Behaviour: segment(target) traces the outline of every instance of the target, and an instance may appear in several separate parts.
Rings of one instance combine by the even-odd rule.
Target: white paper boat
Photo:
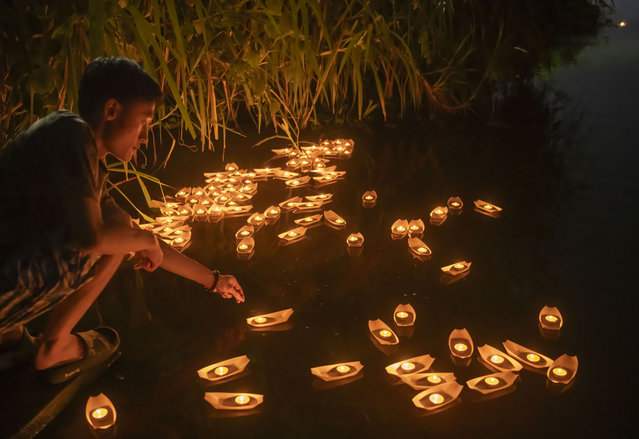
[[[197,373],[199,377],[211,382],[216,382],[238,374],[245,370],[246,367],[250,361],[246,355],[235,357],[218,362],[205,367],[198,370]]]
[[[464,328],[460,329],[454,329],[449,336],[448,344],[450,352],[453,356],[458,358],[463,359],[471,358],[474,348],[473,342],[468,331]]]
[[[456,378],[454,373],[438,372],[431,372],[429,373],[418,373],[401,376],[402,381],[415,390],[422,390],[427,389],[444,384],[452,382],[455,382]]]
[[[446,274],[453,276],[457,276],[470,270],[471,262],[463,261],[459,261],[452,264],[442,267],[441,266],[441,270]]]
[[[517,373],[522,369],[522,365],[517,360],[503,352],[489,345],[486,344],[477,348],[479,354],[484,363],[488,365],[489,368],[492,368],[502,372],[508,372]]]
[[[102,392],[98,395],[89,397],[85,409],[85,416],[90,426],[95,430],[104,430],[109,428],[114,425],[117,419],[117,413],[113,404]]]
[[[462,390],[463,386],[455,382],[449,382],[451,383],[442,384],[425,390],[416,395],[412,400],[415,406],[424,409],[428,411],[441,409],[457,399]]]
[[[406,359],[392,364],[385,367],[386,373],[400,377],[411,374],[423,372],[430,368],[435,359],[427,354],[425,355],[419,356]]]
[[[339,229],[346,227],[347,223],[343,218],[331,210],[326,210],[328,211],[324,211],[324,217],[328,225],[334,228]]]
[[[517,361],[534,369],[542,370],[548,367],[552,364],[553,360],[546,356],[509,340],[507,340],[502,344],[510,356],[514,357]]]
[[[555,360],[549,367],[547,371],[547,376],[550,381],[556,384],[568,384],[576,375],[578,368],[578,360],[577,356],[572,356],[565,354]]]
[[[391,237],[396,240],[404,238],[408,232],[408,221],[404,219],[398,219],[392,224],[391,229]]]
[[[362,246],[364,242],[364,238],[362,234],[360,233],[352,233],[347,237],[346,242],[348,246],[352,248],[357,247],[362,247]]]
[[[508,372],[500,372],[478,377],[467,381],[466,383],[469,388],[477,391],[483,394],[488,394],[503,390],[513,385],[518,376],[516,374]]]
[[[552,307],[544,306],[539,314],[539,322],[543,329],[554,331],[558,331],[562,327],[563,323],[563,319],[561,314],[556,307]]]
[[[396,334],[392,331],[390,327],[384,323],[380,318],[375,320],[369,320],[368,325],[370,333],[372,334],[376,341],[383,345],[395,345],[399,343],[399,339]]]
[[[396,307],[393,315],[396,325],[402,327],[413,326],[415,322],[416,318],[416,313],[413,307],[409,304],[401,304]]]
[[[263,395],[259,394],[247,393],[210,392],[209,392],[205,392],[204,399],[216,409],[223,410],[249,410],[254,408],[263,403]]]
[[[259,315],[247,318],[246,320],[249,325],[259,328],[264,327],[280,324],[286,322],[290,317],[293,313],[293,308],[289,308],[280,311],[272,312],[273,313]]]
[[[349,362],[339,363],[322,366],[314,367],[310,369],[312,374],[327,382],[349,378],[355,376],[362,370],[363,366],[358,360],[353,362]]]

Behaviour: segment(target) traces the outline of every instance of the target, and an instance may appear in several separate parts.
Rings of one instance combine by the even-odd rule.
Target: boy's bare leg
[[[73,328],[87,311],[108,283],[122,261],[122,255],[104,255],[97,261],[95,269],[95,277],[86,283],[79,289],[71,294],[51,311],[43,336],[41,344],[36,355],[35,364],[36,369],[41,370],[82,359],[84,355],[83,345],[77,337],[71,334]]]

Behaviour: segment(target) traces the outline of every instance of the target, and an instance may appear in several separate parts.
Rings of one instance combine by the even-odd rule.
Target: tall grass
[[[247,113],[259,129],[269,124],[294,142],[301,128],[320,123],[324,114],[362,119],[377,111],[384,117],[399,117],[408,109],[418,109],[428,102],[430,111],[451,111],[468,108],[487,79],[494,77],[501,61],[511,56],[515,45],[505,30],[516,8],[507,1],[455,0],[390,1],[376,0],[248,0],[226,1],[202,0],[64,0],[53,2],[42,0],[0,2],[0,146],[35,119],[59,108],[76,109],[78,83],[84,68],[93,57],[104,55],[123,55],[138,60],[159,81],[166,95],[165,104],[158,109],[160,130],[155,130],[155,137],[170,136],[172,145],[186,144],[203,150],[225,145],[229,133],[239,133],[238,119]],[[535,9],[535,1],[515,2],[520,5]]]

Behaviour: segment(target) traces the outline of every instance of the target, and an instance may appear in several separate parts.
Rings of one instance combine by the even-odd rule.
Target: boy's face
[[[106,152],[110,153],[122,161],[129,161],[134,155],[142,144],[146,143],[148,139],[148,128],[154,114],[155,107],[155,103],[151,101],[134,101],[129,103],[119,104],[111,119],[107,123],[103,138]]]

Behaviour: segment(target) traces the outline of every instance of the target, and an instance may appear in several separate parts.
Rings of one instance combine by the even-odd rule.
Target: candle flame
[[[405,371],[411,371],[415,369],[415,364],[411,362],[404,362],[406,363],[402,363],[401,368]]]
[[[529,353],[526,355],[526,359],[531,362],[539,362],[541,358],[540,357],[539,355],[533,353]]]
[[[490,357],[490,361],[495,364],[500,364],[504,362],[505,360],[502,356],[498,355],[493,355]]]
[[[440,404],[444,401],[444,397],[440,394],[438,393],[434,393],[428,396],[431,403],[436,404]]]
[[[239,405],[245,405],[250,401],[250,397],[247,395],[238,395],[235,399],[235,403]]]
[[[462,343],[457,343],[453,346],[456,351],[461,352],[468,350],[468,346],[466,344]]]
[[[552,369],[552,373],[556,375],[556,376],[563,377],[567,375],[567,370],[564,369],[559,367],[556,367]]]
[[[441,377],[440,377],[436,375],[431,375],[427,377],[427,381],[428,381],[433,384],[437,384],[441,383],[442,380]]]
[[[485,383],[490,386],[495,386],[499,384],[499,379],[498,379],[494,377],[488,377],[484,379],[484,381]]]
[[[108,415],[108,411],[109,412],[108,408],[102,407],[103,408],[98,408],[92,411],[91,416],[95,419],[101,419]]]
[[[215,367],[214,373],[218,376],[223,376],[227,374],[228,372],[228,368],[224,366],[220,366],[216,368]]]
[[[340,365],[336,367],[336,371],[342,374],[344,374],[350,371],[351,367],[347,365]]]

